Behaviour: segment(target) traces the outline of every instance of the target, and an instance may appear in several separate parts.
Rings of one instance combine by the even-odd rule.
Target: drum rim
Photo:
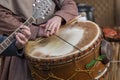
[[[86,46],[82,48],[81,47],[81,52],[79,52],[79,50],[74,51],[74,53],[69,54],[62,56],[53,57],[45,58],[47,57],[41,58],[43,57],[39,58],[36,58],[27,54],[25,54],[26,58],[27,58],[33,61],[42,62],[44,66],[45,65],[47,65],[45,64],[50,65],[54,64],[53,65],[55,64],[59,64],[59,62],[64,62],[62,63],[60,64],[62,64],[65,62],[66,63],[67,63],[80,58],[81,57],[86,55],[87,54],[89,53],[83,54],[84,53],[88,51],[90,52],[92,50],[97,46],[99,45],[103,38],[102,34],[98,25],[91,21],[84,21],[85,22],[89,22],[93,24],[97,27],[98,33],[96,37],[95,37],[93,41]],[[78,22],[82,22],[83,21],[78,21]],[[65,61],[66,60],[66,62]]]
[[[107,64],[105,68],[99,75],[94,78],[96,80],[100,79],[103,75],[104,77],[104,75],[108,70],[110,66],[110,62],[108,63]]]

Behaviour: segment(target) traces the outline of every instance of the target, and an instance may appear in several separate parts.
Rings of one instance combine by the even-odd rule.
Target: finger
[[[56,33],[59,31],[60,25],[57,25],[54,30],[55,30],[55,34]]]
[[[45,24],[41,24],[40,27],[45,27],[47,25]]]
[[[49,36],[50,35],[50,31],[45,32],[46,35]]]
[[[55,23],[51,23],[48,28],[47,33],[48,36],[51,36],[54,32]]]
[[[45,30],[46,33],[48,29],[48,28],[50,24],[51,23],[46,23]]]
[[[53,25],[54,25],[54,22],[48,22],[46,25],[45,31],[47,32],[47,31],[51,30]]]
[[[17,35],[16,34],[16,38],[17,42],[16,40],[17,46],[22,47],[26,44],[26,41],[21,40],[19,36]]]
[[[30,31],[30,28],[27,26],[24,25],[20,26],[21,31],[22,29],[26,29],[26,30]]]
[[[50,34],[51,35],[52,35],[56,32],[55,29],[57,25],[56,22],[52,27]]]
[[[16,36],[18,36],[20,40],[25,41],[26,43],[27,39],[22,33],[17,33]]]
[[[25,37],[29,39],[31,35],[30,28],[27,26],[21,26],[20,29],[21,29],[20,33],[22,33]]]
[[[26,29],[24,29],[23,28],[22,33],[28,40],[30,38],[31,34],[31,32]]]

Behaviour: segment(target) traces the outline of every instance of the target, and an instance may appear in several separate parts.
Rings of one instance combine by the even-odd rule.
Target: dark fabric
[[[3,60],[2,67],[1,68],[2,70],[0,74],[0,80],[32,80],[31,74],[27,64],[27,60],[23,57],[22,59],[22,57],[18,57],[14,56],[15,57],[4,57]]]
[[[23,54],[23,49],[22,49],[18,51],[18,50],[15,45],[15,40],[8,48],[7,47],[5,51],[2,51],[4,52],[0,54],[2,56],[22,56]],[[0,35],[0,43],[7,37]]]
[[[102,61],[103,64],[107,64],[112,58],[113,49],[111,44],[109,43],[111,42],[106,41],[108,40],[103,39],[101,45],[101,46],[100,50],[101,48],[100,52],[101,50],[100,54],[105,56],[105,57]]]

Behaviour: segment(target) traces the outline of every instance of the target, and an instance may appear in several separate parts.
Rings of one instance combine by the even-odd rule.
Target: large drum
[[[29,41],[25,49],[26,54],[26,58],[28,59],[30,69],[34,80],[99,80],[97,79],[104,80],[102,79],[106,76],[107,68],[108,70],[108,65],[105,65],[100,61],[101,55],[99,54],[100,46],[102,40],[102,36],[100,28],[94,22],[88,21],[77,21],[77,19],[61,27],[60,31],[55,35],[47,38],[39,38],[34,41]]]

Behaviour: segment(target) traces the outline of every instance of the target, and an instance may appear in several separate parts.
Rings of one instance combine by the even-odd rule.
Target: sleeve
[[[75,0],[64,0],[64,2],[63,2],[60,10],[56,11],[54,15],[57,16],[58,16],[62,17],[65,21],[66,22],[67,22],[72,19],[76,17],[77,15],[78,17],[78,10],[75,2],[73,1]],[[58,4],[57,3],[57,5],[58,5]]]
[[[9,10],[1,6],[0,7],[0,24],[1,28],[0,26],[0,32],[1,34],[5,34],[9,35],[10,34],[14,31],[16,31],[14,30],[19,27],[24,23],[18,20],[20,19],[16,19],[18,18]],[[38,28],[35,26],[30,26],[31,34],[32,34],[31,39],[34,38],[36,38],[38,32]]]
[[[18,50],[15,45],[15,41],[4,51],[2,51],[4,52],[0,54],[2,56],[22,56],[23,54],[23,50],[24,49]],[[6,37],[0,35],[0,44]]]

